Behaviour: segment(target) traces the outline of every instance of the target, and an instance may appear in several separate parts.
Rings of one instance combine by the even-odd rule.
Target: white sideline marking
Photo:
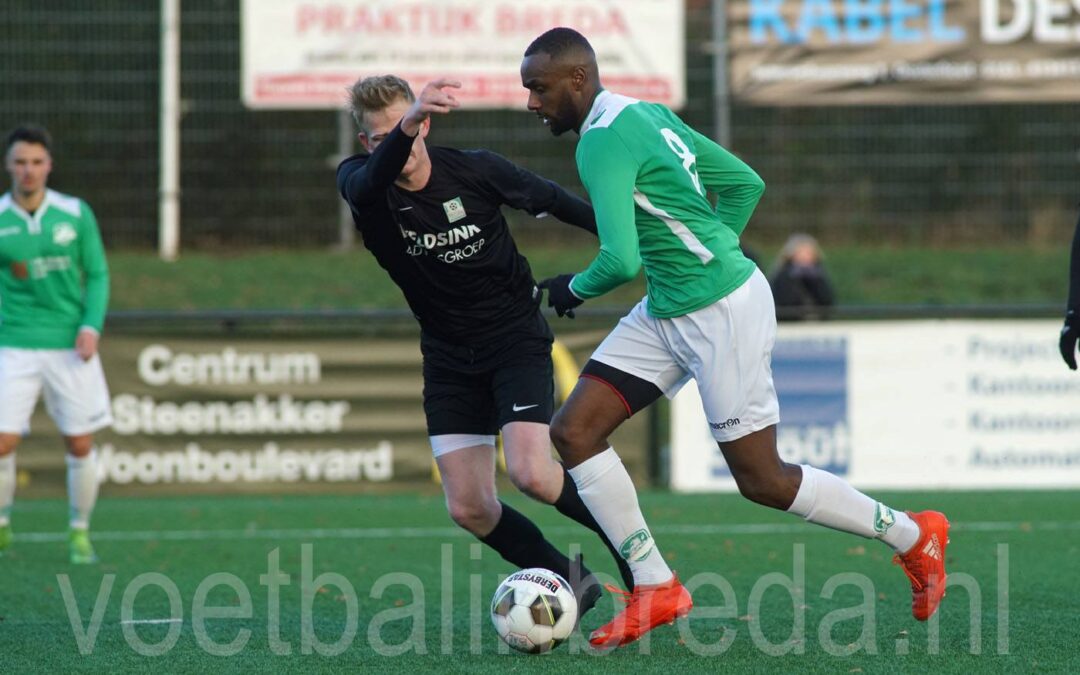
[[[405,527],[401,528],[331,528],[309,529],[265,529],[132,531],[91,531],[94,542],[153,541],[186,541],[308,539],[314,540],[353,539],[412,539],[469,537],[465,531],[455,527]],[[715,535],[799,534],[812,535],[834,531],[802,523],[760,523],[756,524],[717,524],[661,525],[652,528],[654,533],[660,535],[688,535],[692,536]],[[1080,521],[975,521],[952,523],[952,529],[958,531],[989,532],[1080,530]],[[54,543],[68,540],[67,532],[16,532],[14,538],[16,543]],[[582,532],[581,526],[550,526],[542,529],[551,534],[573,534]]]
[[[164,618],[162,619],[135,619],[120,621],[120,624],[160,624],[183,623],[183,618]]]

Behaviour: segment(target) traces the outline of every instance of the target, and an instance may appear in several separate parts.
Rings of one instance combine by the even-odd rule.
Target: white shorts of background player
[[[27,349],[4,347],[0,349],[0,433],[25,434],[30,431],[30,420],[39,397],[43,392],[47,410],[62,434],[66,436],[87,435],[112,424],[110,397],[100,359],[97,355],[84,362],[73,349]]]

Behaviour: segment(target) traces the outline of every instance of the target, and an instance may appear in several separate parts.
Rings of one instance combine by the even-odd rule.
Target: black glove
[[[1066,314],[1063,327],[1062,327],[1059,345],[1061,354],[1064,360],[1071,370],[1077,370],[1076,354],[1078,338],[1080,338],[1080,317],[1076,309],[1069,309]]]
[[[575,317],[573,309],[585,301],[577,296],[570,290],[570,283],[574,274],[564,274],[543,280],[538,284],[538,288],[548,290],[548,306],[554,308],[559,317],[565,316],[571,318]]]

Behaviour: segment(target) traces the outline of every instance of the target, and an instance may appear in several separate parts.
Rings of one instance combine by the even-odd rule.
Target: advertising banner
[[[430,478],[430,456],[421,406],[420,357],[416,341],[369,341],[360,346],[355,339],[335,337],[291,339],[280,337],[272,339],[124,335],[113,330],[103,342],[102,358],[112,398],[114,426],[96,434],[102,483],[118,485],[173,485],[181,488],[208,485],[381,483],[404,476]],[[63,451],[34,452],[55,430],[42,405],[37,407],[26,452],[20,452],[20,467],[46,469],[63,463]]]
[[[912,104],[969,104],[993,102],[1064,102],[1080,100],[1080,3],[1076,0],[728,0],[732,95],[741,103],[768,106]]]
[[[782,324],[774,352],[773,373],[781,410],[777,444],[785,461],[810,464],[846,478],[859,488],[943,489],[1080,487],[1080,378],[1062,364],[1056,345],[1060,325],[1053,321],[961,321],[957,320],[805,325]],[[691,382],[673,399],[671,421],[671,482],[677,490],[735,490],[734,482],[705,420],[696,386]]]
[[[393,74],[406,78],[417,92],[429,80],[448,76],[464,82],[458,96],[465,107],[524,109],[527,96],[518,71],[525,48],[541,33],[556,26],[569,26],[584,33],[596,51],[606,86],[622,94],[681,108],[685,99],[684,32],[684,3],[665,0],[626,0],[599,3],[587,0],[550,0],[541,4],[507,0],[244,0],[242,4],[242,84],[244,104],[252,108],[294,108],[339,109],[345,104],[345,90],[361,76]]]
[[[167,332],[111,327],[103,338],[101,356],[110,391],[114,425],[94,434],[100,460],[100,478],[111,494],[207,491],[309,492],[326,490],[361,491],[386,485],[430,485],[439,478],[433,462],[423,409],[422,361],[417,332],[375,328],[377,336],[339,326],[323,332],[293,324],[238,331],[177,326]],[[19,490],[31,488],[42,494],[64,488],[64,443],[40,400],[18,452]],[[563,400],[577,381],[579,366],[607,332],[578,324],[552,345],[557,400]],[[650,443],[648,415],[638,415],[614,435],[631,473],[644,473]]]

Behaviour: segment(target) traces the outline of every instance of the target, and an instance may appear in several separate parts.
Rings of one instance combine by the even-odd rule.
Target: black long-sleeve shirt
[[[518,252],[500,208],[504,204],[537,215],[546,212],[563,221],[596,233],[595,217],[589,204],[553,183],[489,151],[427,147],[433,168],[427,185],[414,192],[393,184],[409,157],[414,138],[407,136],[398,125],[369,156],[355,155],[343,161],[336,172],[339,192],[349,205],[365,245],[402,291],[424,334],[455,345],[485,344],[535,325],[539,302],[528,261]]]
[[[1080,313],[1080,219],[1078,219],[1072,242],[1070,257],[1070,264],[1069,285],[1067,301],[1067,311],[1072,310],[1073,312]]]
[[[818,265],[811,267],[797,267],[789,261],[783,264],[769,279],[779,317],[783,319],[806,318],[819,318],[822,312],[815,312],[815,308],[828,308],[835,304],[835,294],[824,268]]]

